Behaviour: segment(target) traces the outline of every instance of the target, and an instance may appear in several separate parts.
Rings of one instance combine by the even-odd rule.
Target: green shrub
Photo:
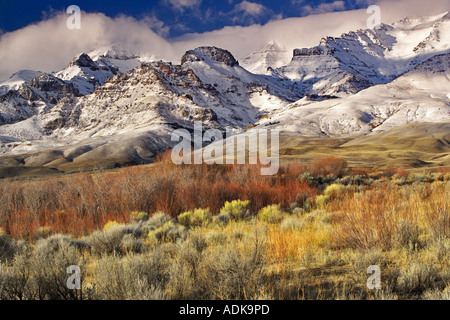
[[[297,220],[297,219],[290,217],[288,217],[283,220],[280,226],[283,231],[297,230],[301,230],[304,229],[305,225],[305,223],[302,223]]]
[[[367,268],[371,266],[375,265],[381,268],[385,265],[383,253],[380,249],[372,249],[371,250],[359,251],[357,252],[353,262],[353,266],[357,274],[360,275],[366,276]]]
[[[269,205],[259,211],[258,216],[260,220],[269,223],[278,223],[282,221],[285,215],[280,208],[280,205]]]
[[[170,221],[154,231],[150,231],[147,237],[147,243],[149,244],[169,242],[175,243],[180,239],[182,240],[186,238],[187,232],[185,227],[176,224]]]
[[[72,290],[67,287],[67,281],[68,277],[67,270],[68,267],[74,265],[80,267],[83,271],[84,263],[82,255],[75,247],[71,245],[72,239],[61,235],[54,235],[47,239],[42,239],[37,242],[34,253],[31,259],[30,267],[33,278],[36,283],[38,295],[37,299],[44,300],[77,300],[82,299],[82,290]]]
[[[225,226],[230,222],[231,218],[231,216],[229,212],[225,212],[218,215],[213,218],[214,223],[220,226]]]
[[[115,221],[110,221],[108,222],[107,222],[103,228],[103,231],[107,231],[109,229],[113,227],[119,226],[122,225]]]
[[[410,221],[403,220],[398,223],[396,230],[395,237],[396,246],[408,248],[412,250],[418,247],[420,243],[419,238],[420,235],[418,225]]]
[[[320,209],[324,209],[326,206],[330,201],[330,197],[326,195],[318,195],[315,200],[316,208]]]
[[[435,289],[437,284],[439,281],[439,273],[433,265],[425,263],[419,262],[413,262],[405,270],[400,273],[398,280],[398,289],[404,294],[413,295],[419,295],[423,292],[429,290]]]
[[[188,228],[196,227],[205,226],[211,221],[211,213],[209,209],[196,209],[193,211],[189,211],[182,214],[178,216],[178,222],[184,226]]]
[[[250,212],[249,208],[250,204],[250,201],[247,201],[235,200],[231,202],[227,201],[224,205],[220,212],[222,214],[229,214],[231,219],[236,220],[236,221],[245,219],[250,218]]]
[[[221,232],[213,232],[215,231],[208,233],[205,240],[206,240],[207,244],[211,245],[212,244],[217,245],[221,245],[226,244],[227,239],[228,239],[227,235]]]
[[[199,284],[203,290],[209,294],[205,299],[222,299],[231,300],[236,299],[241,300],[250,299],[248,300],[256,299],[260,294],[264,287],[264,282],[262,279],[265,262],[264,244],[261,240],[253,239],[246,242],[246,250],[241,250],[235,246],[231,246],[225,249],[219,247],[215,248],[204,262],[206,274],[202,283]],[[216,279],[216,281],[208,281],[208,279]]]
[[[51,235],[52,231],[51,227],[45,226],[41,227],[39,227],[36,231],[36,237],[39,239],[43,239],[47,238]]]
[[[36,283],[32,277],[30,265],[30,250],[24,246],[14,257],[10,264],[0,264],[0,300],[33,300],[38,298],[38,295]]]
[[[208,297],[208,293],[203,287],[200,275],[200,271],[202,268],[204,256],[202,254],[208,246],[205,238],[202,234],[193,233],[183,242],[177,243],[177,253],[168,269],[169,277],[169,281],[167,285],[166,292],[170,300],[177,300],[182,299],[184,300],[203,299]]]
[[[344,195],[347,190],[347,189],[344,185],[336,184],[331,184],[325,189],[324,194],[324,195],[329,197],[332,198],[340,197],[340,196]]]
[[[115,224],[105,229],[107,231],[96,231],[89,236],[84,239],[91,248],[92,253],[100,255],[111,254],[122,254],[123,252],[122,240],[125,234],[124,230],[124,226]]]
[[[149,214],[147,212],[143,212],[135,211],[130,213],[130,220],[138,222],[147,221],[149,217]]]
[[[0,262],[3,261],[9,260],[13,258],[16,251],[16,244],[14,240],[9,236],[5,233],[3,232],[1,233],[0,234]]]
[[[152,255],[141,255],[137,256],[131,255],[123,259],[111,256],[103,257],[99,262],[99,267],[96,268],[94,274],[94,285],[93,299],[112,300],[158,300],[165,299],[163,290],[166,282],[165,270],[168,266],[167,262],[170,261],[169,257],[158,257],[156,258]]]
[[[421,299],[426,300],[432,300],[436,301],[438,300],[449,301],[450,299],[450,286],[449,286],[443,290],[436,289],[432,290],[428,290],[422,295]]]
[[[155,212],[152,217],[148,220],[148,224],[153,226],[156,230],[157,229],[161,227],[168,222],[172,221],[172,218],[163,212]]]
[[[145,246],[144,242],[142,240],[135,237],[131,234],[125,234],[122,239],[121,243],[123,252],[130,253],[140,253],[144,252],[146,247]]]

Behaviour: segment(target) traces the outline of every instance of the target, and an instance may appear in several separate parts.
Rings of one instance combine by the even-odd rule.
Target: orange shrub
[[[316,195],[317,191],[306,183],[296,179],[301,169],[294,167],[282,167],[276,176],[260,176],[260,165],[184,165],[178,166],[171,164],[166,151],[154,166],[146,166],[125,168],[117,172],[96,173],[90,174],[84,173],[63,177],[25,183],[17,182],[6,183],[1,186],[0,203],[0,225],[7,232],[17,238],[35,238],[36,230],[44,226],[49,227],[53,233],[71,234],[75,236],[85,235],[100,228],[111,219],[123,224],[129,221],[131,212],[139,211],[151,213],[161,211],[173,217],[196,208],[209,208],[213,214],[218,214],[225,202],[238,199],[250,201],[252,214],[256,214],[261,208],[274,203],[280,203],[284,209],[288,209],[291,203],[296,202],[301,206],[306,199]]]
[[[343,159],[331,156],[324,157],[318,158],[310,165],[310,169],[311,173],[315,176],[322,176],[333,175],[339,178],[343,177],[344,175],[348,173],[347,161]]]

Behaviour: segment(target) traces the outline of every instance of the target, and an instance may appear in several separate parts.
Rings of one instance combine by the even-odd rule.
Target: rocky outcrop
[[[333,50],[329,48],[318,46],[312,48],[308,48],[294,49],[293,55],[294,57],[303,56],[314,56],[327,55],[331,55],[333,52]]]
[[[294,49],[293,55],[294,57],[299,56],[317,56],[322,54],[322,50],[318,47],[313,47],[315,48],[310,48]]]
[[[200,47],[193,50],[187,51],[185,55],[182,58],[181,62],[184,64],[187,62],[203,61],[206,59],[211,59],[211,60],[223,63],[228,66],[233,67],[239,65],[239,63],[229,51],[215,47]]]
[[[94,61],[85,53],[82,53],[77,57],[72,60],[69,64],[69,67],[75,66],[88,68],[94,71],[98,70],[98,68]]]
[[[76,95],[77,93],[72,84],[69,84],[62,80],[48,74],[44,74],[31,80],[30,86],[38,89],[44,92],[54,92],[59,93],[65,95]]]

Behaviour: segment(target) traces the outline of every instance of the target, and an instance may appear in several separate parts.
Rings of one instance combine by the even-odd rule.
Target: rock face
[[[88,68],[94,71],[98,70],[98,68],[94,61],[85,53],[82,53],[77,57],[72,60],[69,64],[69,67],[76,66],[80,67],[81,68]]]
[[[69,96],[71,95],[74,96],[78,94],[76,90],[74,89],[73,85],[53,76],[46,74],[44,74],[31,80],[30,86],[38,89],[45,92],[57,92]]]
[[[314,47],[312,48],[306,48],[298,49],[294,49],[293,55],[294,57],[301,56],[317,56],[322,55],[326,53],[321,47]]]
[[[200,47],[196,49],[188,51],[182,58],[181,63],[183,64],[187,62],[202,61],[206,59],[211,59],[211,60],[223,63],[228,66],[233,67],[239,65],[239,63],[233,56],[229,51],[215,47]]]

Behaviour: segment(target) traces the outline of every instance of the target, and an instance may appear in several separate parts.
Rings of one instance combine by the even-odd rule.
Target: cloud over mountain
[[[124,15],[112,18],[100,13],[82,13],[82,30],[68,30],[66,26],[68,15],[62,12],[54,15],[45,20],[18,30],[0,35],[0,80],[4,80],[19,69],[30,69],[48,72],[60,69],[76,55],[82,52],[89,52],[98,48],[116,43],[120,43],[135,51],[168,61],[178,62],[181,55],[187,50],[204,45],[213,45],[226,48],[232,52],[238,59],[242,59],[252,52],[273,41],[289,50],[299,47],[308,47],[316,45],[322,36],[338,36],[342,33],[366,27],[367,14],[365,9],[348,11],[315,14],[308,17],[280,19],[273,20],[264,25],[255,24],[246,27],[240,26],[227,27],[211,32],[188,34],[178,38],[168,40],[161,37],[168,34],[168,27],[152,16],[139,20]],[[428,15],[441,13],[450,8],[450,0],[434,0],[432,6],[419,0],[405,0],[387,1],[374,1],[382,7],[382,21],[389,23],[409,15]],[[268,11],[260,4],[246,0],[237,3],[235,9],[248,16],[262,14]],[[342,8],[341,1],[336,1],[331,4],[310,8],[311,13],[318,13]],[[168,0],[173,7],[188,8],[200,4],[201,0]]]

